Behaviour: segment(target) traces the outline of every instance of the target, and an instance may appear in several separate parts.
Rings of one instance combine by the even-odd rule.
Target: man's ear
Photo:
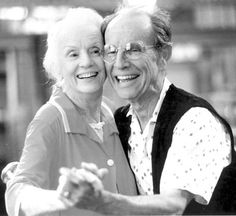
[[[170,45],[165,45],[162,49],[162,57],[167,61],[171,58],[172,52],[172,46]]]

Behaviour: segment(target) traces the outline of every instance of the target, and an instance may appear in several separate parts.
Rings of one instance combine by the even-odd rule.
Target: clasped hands
[[[102,197],[103,187],[102,180],[108,172],[108,170],[104,168],[99,169],[95,164],[91,163],[87,163],[83,162],[80,169],[74,168],[71,169],[67,168],[62,168],[58,171],[60,171],[59,184],[57,190],[59,197],[64,203],[64,204],[68,206],[91,210],[95,211],[99,207],[102,202]]]

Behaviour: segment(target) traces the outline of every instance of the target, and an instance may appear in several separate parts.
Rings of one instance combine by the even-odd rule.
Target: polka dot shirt
[[[135,174],[137,184],[140,194],[149,195],[153,194],[152,173],[151,158],[151,154],[153,137],[153,133],[157,117],[160,110],[161,105],[164,99],[166,93],[171,83],[166,79],[165,79],[162,91],[158,102],[155,108],[151,118],[148,122],[145,128],[142,133],[140,125],[134,110],[130,105],[130,109],[126,116],[132,115],[131,126],[130,124],[131,130],[131,135],[128,142],[131,148],[131,150],[128,155],[129,155],[130,164],[132,169]]]
[[[230,136],[225,130],[224,126],[205,108],[191,108],[180,120],[174,130],[172,144],[168,152],[167,159],[162,173],[160,189],[162,191],[166,191],[172,188],[176,188],[186,190],[195,195],[195,200],[202,204],[208,204],[215,186],[220,176],[222,169],[230,163],[231,154],[230,151]]]
[[[191,109],[185,113],[179,121],[174,129],[172,143],[169,149],[161,177],[160,188],[160,192],[162,193],[172,189],[180,189],[189,191],[193,194],[196,201],[202,204],[207,204],[211,197],[212,193],[221,173],[222,169],[230,163],[230,137],[218,119],[213,116],[208,110],[204,108],[196,107]],[[131,135],[129,139],[129,144],[131,148],[129,156],[131,167],[134,172],[140,194],[147,195],[153,194],[152,166],[151,163],[151,153],[153,137],[152,136],[159,111],[166,92],[170,84],[166,78],[160,98],[152,116],[142,133],[137,117],[131,107],[127,115],[132,115],[131,128]]]

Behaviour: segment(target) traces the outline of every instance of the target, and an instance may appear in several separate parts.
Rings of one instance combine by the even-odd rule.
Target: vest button
[[[111,167],[112,166],[114,165],[114,161],[112,159],[108,159],[107,161],[107,165]]]

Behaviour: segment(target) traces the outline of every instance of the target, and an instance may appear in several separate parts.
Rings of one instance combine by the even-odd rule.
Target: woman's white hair
[[[86,23],[84,24],[88,25],[88,21],[92,23],[93,25],[97,25],[99,29],[103,20],[102,16],[98,14],[95,10],[87,8],[79,7],[77,8],[73,8],[69,9],[65,17],[61,20],[56,22],[53,27],[49,30],[47,37],[47,49],[44,57],[43,64],[45,70],[49,78],[53,80],[56,84],[60,86],[61,84],[62,78],[60,70],[58,68],[56,53],[57,46],[59,37],[63,31],[64,27],[69,25],[72,26],[77,24],[81,24]]]

